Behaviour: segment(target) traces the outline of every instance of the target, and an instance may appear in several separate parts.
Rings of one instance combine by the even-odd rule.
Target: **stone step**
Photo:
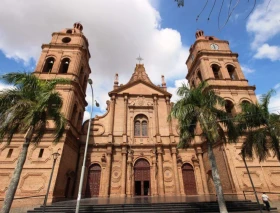
[[[166,212],[172,213],[178,212],[176,213],[194,212],[192,213],[199,212],[219,212],[218,202],[196,202],[188,203],[184,202],[182,203],[144,203],[122,204],[95,205],[85,204],[81,204],[79,213],[87,213],[91,212],[98,213],[106,213],[110,212],[119,213],[127,213],[129,212],[134,213],[143,212],[147,213],[151,212],[155,213]],[[230,201],[226,203],[229,212],[234,212],[255,211],[259,209],[256,202],[246,201]],[[66,205],[64,201],[64,203],[56,203],[50,206],[46,206],[45,212],[54,213],[74,213],[76,208],[75,203],[73,203]],[[28,213],[37,213],[42,212],[42,205],[40,208],[36,208],[33,210],[28,211]]]

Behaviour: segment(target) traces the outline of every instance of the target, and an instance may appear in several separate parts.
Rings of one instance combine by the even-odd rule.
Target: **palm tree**
[[[253,158],[254,151],[260,161],[264,161],[270,154],[270,149],[280,162],[280,145],[279,147],[280,139],[280,114],[270,113],[268,109],[269,102],[274,90],[270,90],[267,94],[262,95],[259,103],[255,103],[243,102],[241,105],[242,112],[237,116],[239,125],[240,133],[245,136],[244,143],[243,142],[241,153],[244,158],[246,157]]]
[[[54,135],[54,142],[58,142],[63,135],[66,122],[66,120],[60,111],[62,106],[62,99],[59,93],[55,90],[56,84],[69,84],[68,80],[64,79],[42,80],[37,78],[35,75],[27,73],[11,73],[0,76],[0,80],[8,84],[13,84],[13,88],[0,91],[0,137],[1,141],[6,140],[9,145],[14,135],[18,133],[26,133],[24,137],[25,140],[20,154],[9,186],[7,191],[2,209],[2,213],[8,213],[12,204],[13,200],[19,181],[22,170],[26,159],[28,148],[31,142],[39,143],[47,129],[46,125],[48,121],[53,120],[55,128],[52,131]]]
[[[243,136],[244,140],[240,154],[242,158],[250,180],[257,201],[259,204],[259,200],[246,162],[246,157],[253,158],[253,153],[255,152],[260,162],[265,160],[270,154],[271,149],[279,161],[280,159],[280,152],[279,148],[280,136],[280,115],[269,112],[268,107],[270,99],[274,91],[270,90],[267,94],[262,95],[260,99],[260,103],[251,103],[246,101],[241,104],[242,111],[236,118],[238,122],[238,128],[240,132],[240,136]],[[259,210],[262,212],[261,205]]]
[[[213,151],[213,145],[217,143],[226,142],[236,142],[238,136],[238,132],[232,120],[233,119],[228,119],[228,113],[220,107],[225,105],[224,99],[216,95],[214,91],[209,89],[206,83],[202,82],[197,88],[190,88],[184,84],[178,89],[177,94],[182,98],[177,102],[175,103],[170,114],[169,119],[170,121],[172,117],[177,119],[178,121],[180,133],[180,140],[179,147],[188,147],[191,143],[195,136],[197,128],[200,128],[202,133],[200,137],[204,138],[207,144],[207,152],[211,168],[218,201],[220,212],[226,213],[227,211],[220,179],[215,158]]]

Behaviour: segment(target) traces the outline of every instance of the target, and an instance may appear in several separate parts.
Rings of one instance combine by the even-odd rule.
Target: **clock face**
[[[216,50],[220,49],[218,48],[220,47],[216,44],[214,43],[210,45],[211,49]]]

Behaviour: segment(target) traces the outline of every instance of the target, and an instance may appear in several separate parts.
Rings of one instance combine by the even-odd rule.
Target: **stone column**
[[[123,143],[127,143],[127,108],[128,96],[126,95],[124,95],[124,114],[123,129]]]
[[[177,159],[176,154],[177,152],[176,147],[172,147],[172,158],[174,171],[174,175],[175,179],[174,177],[175,187],[175,193],[176,195],[180,195],[180,190],[179,179],[177,165]]]
[[[200,172],[198,159],[193,155],[192,158],[193,165],[194,167],[194,171],[196,182],[197,194],[202,195],[204,194],[203,186],[202,181],[201,174]]]
[[[113,147],[109,146],[107,148],[107,173],[106,178],[105,191],[105,195],[110,196],[110,192],[111,178],[111,169],[112,159],[111,161],[112,155],[112,148]]]
[[[168,122],[169,126],[169,133],[170,143],[175,143],[175,138],[173,133],[172,118],[170,122]],[[171,111],[170,97],[168,96],[166,96],[166,101],[167,111],[167,115],[169,115]]]
[[[155,119],[156,134],[158,137],[159,133],[159,126],[158,111],[158,101],[156,100],[158,100],[157,96],[152,97],[154,98],[154,105]]]
[[[111,112],[109,126],[109,132],[108,139],[108,143],[112,143],[113,141],[113,136],[114,126],[114,122],[115,106],[115,96],[114,94],[111,98]]]
[[[157,147],[158,163],[158,189],[159,195],[164,195],[164,187],[163,172],[163,162],[162,151],[162,147]]]
[[[204,162],[203,163],[202,153],[203,153],[200,147],[198,148],[197,149],[197,154],[200,166],[200,169],[202,180],[204,191],[205,194],[209,194],[208,184],[207,183],[207,179],[205,171]]]
[[[153,175],[152,173],[153,182],[151,187],[152,189],[152,195],[158,196],[157,178],[158,174],[157,167],[157,163],[156,154],[154,151],[153,155],[154,154],[152,161],[152,167]]]
[[[122,169],[121,184],[121,196],[124,197],[125,197],[126,191],[126,163],[127,165],[126,161],[127,157],[126,158],[127,150],[126,146],[123,146],[122,149]]]
[[[128,152],[127,168],[127,180],[126,195],[129,197],[133,196],[132,195],[131,184],[132,186],[132,152],[130,149]]]
[[[167,112],[167,115],[169,115],[171,110],[170,102],[170,98],[167,96],[166,97]],[[172,126],[172,121],[170,121],[169,124],[169,134],[172,135],[173,135]]]

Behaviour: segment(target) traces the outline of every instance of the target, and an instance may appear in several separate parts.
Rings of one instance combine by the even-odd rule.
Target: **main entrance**
[[[141,159],[137,160],[134,166],[134,195],[137,196],[145,196],[150,195],[150,166],[148,161],[144,159]]]
[[[194,173],[193,167],[189,164],[187,163],[182,166],[182,173],[184,186],[184,190],[186,195],[196,195],[197,193],[196,187],[196,183]]]
[[[101,167],[97,164],[93,164],[89,169],[87,183],[86,193],[86,197],[94,197],[99,195],[100,182],[101,174]]]

